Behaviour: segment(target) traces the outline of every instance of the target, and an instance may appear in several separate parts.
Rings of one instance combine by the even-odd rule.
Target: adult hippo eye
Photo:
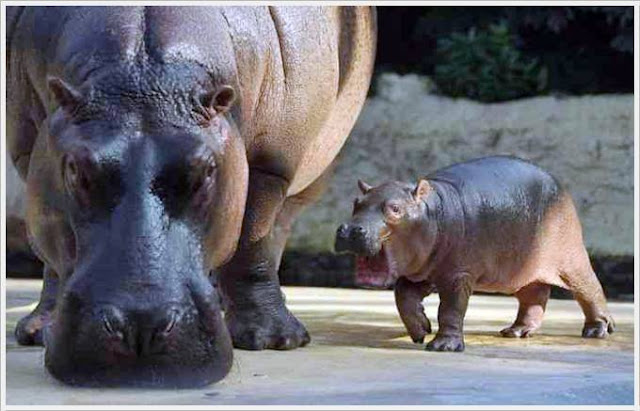
[[[93,195],[94,188],[100,179],[100,169],[96,160],[88,150],[84,149],[80,149],[72,153],[68,153],[64,155],[62,165],[62,175],[66,191],[72,197],[83,207],[88,207],[90,204],[98,202],[100,196]]]

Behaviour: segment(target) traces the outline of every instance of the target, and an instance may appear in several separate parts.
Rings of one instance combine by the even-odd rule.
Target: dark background
[[[445,56],[438,56],[438,43],[444,41],[455,33],[468,34],[471,29],[479,33],[486,33],[491,25],[503,24],[509,30],[510,40],[498,53],[511,48],[518,53],[522,61],[537,60],[539,66],[547,70],[547,81],[542,90],[524,93],[515,97],[555,93],[576,95],[602,93],[633,93],[633,7],[378,7],[378,44],[375,73],[390,71],[398,73],[416,73],[433,77],[438,67],[454,62]],[[493,64],[497,57],[496,53],[486,53],[475,62],[485,66]],[[447,84],[439,84],[440,88],[447,88]]]

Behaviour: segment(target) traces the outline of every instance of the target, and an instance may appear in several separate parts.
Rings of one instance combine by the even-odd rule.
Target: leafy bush
[[[378,23],[379,31],[375,73],[393,72],[401,74],[414,73],[434,78],[435,66],[442,63],[436,54],[438,43],[442,38],[450,38],[453,33],[468,33],[474,26],[477,36],[490,30],[490,25],[502,22],[513,36],[510,43],[521,53],[520,62],[535,58],[547,74],[545,91],[549,93],[576,95],[608,93],[633,93],[634,87],[634,29],[633,7],[558,6],[546,7],[512,6],[500,7],[454,7],[378,6]]]
[[[437,44],[434,80],[442,93],[456,97],[465,97],[487,102],[503,101],[542,93],[547,88],[547,70],[539,64],[537,59],[524,57],[515,45],[515,37],[511,35],[505,23],[491,25],[485,30],[477,30],[474,26],[465,33],[453,33],[439,40]]]

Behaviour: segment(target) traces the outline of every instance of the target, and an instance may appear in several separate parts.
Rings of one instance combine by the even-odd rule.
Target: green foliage
[[[469,29],[467,33],[453,33],[439,40],[437,44],[435,69],[433,78],[442,93],[455,97],[465,97],[486,102],[502,101],[540,94],[546,89],[547,81],[546,69],[539,64],[537,59],[524,57],[516,47],[515,40],[505,23],[491,25],[485,30]]]

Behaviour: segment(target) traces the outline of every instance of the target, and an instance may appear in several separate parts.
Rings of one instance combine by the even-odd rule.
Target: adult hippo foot
[[[33,312],[19,321],[15,330],[15,337],[19,345],[43,345],[43,330],[50,317],[50,312],[46,311],[41,311],[36,308]]]
[[[600,320],[588,323],[585,323],[582,332],[582,338],[606,338],[607,336],[615,331],[615,325],[612,319],[609,318],[605,320]]]
[[[527,338],[531,337],[538,327],[533,326],[521,325],[512,325],[512,326],[505,328],[500,331],[501,336],[507,338]]]
[[[437,336],[426,345],[426,351],[443,351],[460,352],[464,351],[464,342],[462,336],[450,335],[435,335]]]
[[[43,336],[43,331],[51,319],[51,316],[55,308],[58,285],[58,279],[56,274],[46,265],[43,271],[43,288],[40,297],[39,303],[31,313],[20,320],[17,325],[15,331],[15,335],[17,342],[21,345],[44,345]]]
[[[306,329],[302,324],[284,305],[283,296],[279,289],[272,289],[255,295],[241,305],[231,303],[226,305],[225,314],[225,320],[233,342],[234,347],[249,350],[261,350],[265,349],[288,350],[304,346],[310,342],[310,337]]]
[[[234,347],[249,350],[261,350],[265,349],[288,350],[304,346],[310,342],[310,336],[305,328],[289,311],[286,307],[282,306],[275,314],[267,315],[253,311],[244,310],[230,311],[225,314],[226,323],[232,338]]]

